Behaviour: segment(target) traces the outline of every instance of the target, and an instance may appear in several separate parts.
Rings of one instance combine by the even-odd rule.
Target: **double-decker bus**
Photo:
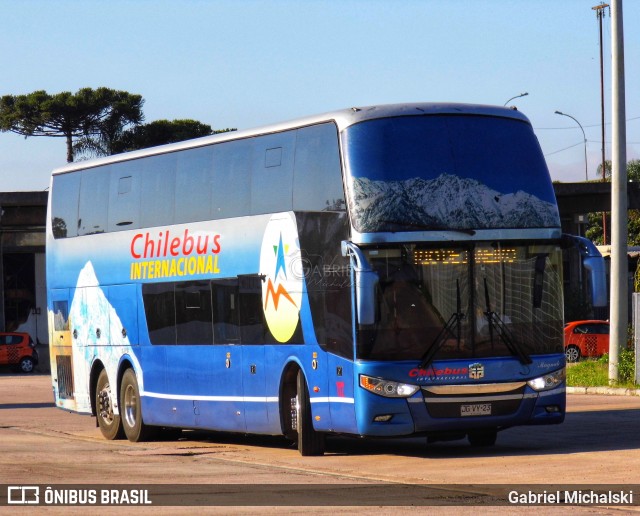
[[[47,231],[47,280],[52,382],[58,408],[93,415],[106,439],[150,440],[160,430],[184,428],[286,436],[295,441],[302,456],[323,454],[326,434],[372,437],[426,436],[428,441],[468,438],[472,445],[493,445],[498,431],[517,425],[562,423],[565,415],[561,234],[559,214],[548,170],[529,120],[517,110],[475,105],[422,103],[353,108],[253,130],[233,132],[65,166],[52,174]]]

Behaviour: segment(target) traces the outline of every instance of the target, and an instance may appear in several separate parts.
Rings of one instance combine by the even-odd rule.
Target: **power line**
[[[580,142],[578,143],[577,143],[561,149],[553,151],[549,153],[544,153],[544,156],[550,156],[564,151],[583,144],[585,142]],[[640,142],[626,142],[628,146],[629,145],[635,145],[640,144]],[[601,142],[596,142],[587,140],[587,143],[599,143]],[[608,144],[612,143],[609,141],[604,142]]]
[[[548,156],[559,153],[577,146],[579,145],[583,145],[584,143],[585,142],[580,142],[564,148],[548,153],[544,154],[545,157]]]
[[[535,128],[533,129],[537,131],[540,130],[574,130],[577,128],[573,127],[545,127],[541,128]],[[589,125],[584,125],[582,126],[586,128],[599,127],[602,125],[600,124],[593,124]],[[626,119],[626,122],[628,122],[640,119],[640,115],[636,117]],[[611,123],[606,121],[605,125],[610,125]]]

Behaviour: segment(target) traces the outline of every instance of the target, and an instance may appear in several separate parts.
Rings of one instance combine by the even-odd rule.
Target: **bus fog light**
[[[391,420],[393,416],[388,414],[386,415],[378,415],[373,418],[373,421],[376,422],[387,422]]]
[[[564,382],[566,376],[566,372],[564,368],[561,369],[543,376],[528,381],[527,384],[533,389],[537,391],[544,391],[552,389]]]
[[[364,375],[360,375],[360,386],[366,390],[378,395],[386,397],[393,397],[404,398],[412,396],[420,388],[415,385],[401,383],[368,376]]]
[[[552,406],[546,406],[545,409],[547,413],[558,413],[561,411],[559,406],[555,405],[550,405]]]

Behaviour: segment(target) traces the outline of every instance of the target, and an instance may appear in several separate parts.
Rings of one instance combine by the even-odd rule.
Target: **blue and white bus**
[[[565,372],[560,218],[549,173],[529,120],[517,110],[474,105],[421,103],[354,108],[253,130],[232,132],[65,166],[52,174],[47,231],[47,282],[53,391],[58,408],[93,415],[106,439],[147,440],[163,429],[197,428],[244,433],[283,435],[297,442],[301,455],[323,454],[326,434],[372,437],[426,436],[428,440],[468,438],[472,445],[493,445],[498,431],[517,425],[561,423],[565,416]]]

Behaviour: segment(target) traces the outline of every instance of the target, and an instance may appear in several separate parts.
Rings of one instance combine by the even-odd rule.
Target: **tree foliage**
[[[235,130],[233,129],[213,130],[210,125],[189,119],[184,119],[180,120],[159,120],[134,127],[124,132],[114,146],[114,153],[123,152],[151,147],[210,135]]]
[[[603,212],[595,212],[588,214],[589,226],[586,232],[586,237],[591,240],[597,245],[604,245],[603,232]],[[640,246],[640,210],[634,209],[628,210],[628,222],[627,226],[628,234],[628,246]],[[627,176],[629,181],[634,182],[640,182],[640,160],[632,160],[627,163]],[[606,181],[611,181],[611,161],[605,161],[605,173]],[[610,214],[605,212],[606,220],[606,227],[611,228]],[[601,177],[602,165],[598,165],[598,171],[599,177]]]
[[[106,153],[110,152],[109,145],[127,126],[140,124],[144,119],[142,108],[144,101],[140,95],[102,87],[97,89],[83,88],[74,93],[63,92],[52,95],[43,90],[24,95],[5,95],[0,98],[0,131],[9,131],[25,136],[48,136],[66,138],[67,162],[74,161],[74,139],[82,139],[99,141],[106,146]]]

